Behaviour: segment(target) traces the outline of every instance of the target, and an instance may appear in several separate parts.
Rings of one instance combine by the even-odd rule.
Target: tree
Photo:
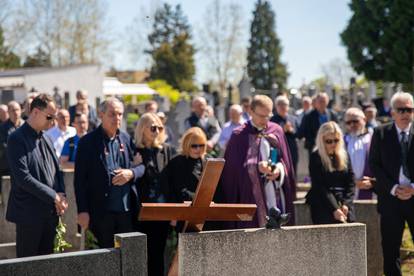
[[[275,15],[271,8],[270,4],[266,1],[258,0],[253,15],[254,17],[251,26],[250,44],[248,50],[247,61],[248,59],[247,70],[252,82],[256,89],[260,89],[271,90],[273,83],[277,84],[279,89],[283,89],[286,85],[288,74],[285,64],[281,62],[281,48],[280,41],[277,36],[275,30]]]
[[[90,63],[100,62],[105,55],[110,41],[107,36],[108,28],[106,20],[106,6],[103,0],[26,0],[24,1],[16,1],[15,9],[11,15],[12,19],[9,20],[9,30],[20,30],[17,32],[9,32],[8,36],[16,48],[19,47],[20,51],[26,53],[33,47],[33,44],[38,45],[50,58],[52,65],[60,66],[69,64]]]
[[[195,51],[193,46],[189,42],[191,38],[190,27],[185,16],[183,14],[180,5],[176,5],[174,10],[170,5],[165,3],[162,7],[155,12],[152,32],[148,35],[148,40],[150,44],[150,48],[147,52],[151,55],[153,64],[151,70],[151,79],[161,79],[165,80],[176,89],[190,91],[194,90],[193,78],[195,73],[194,56]]]
[[[347,48],[348,57],[355,71],[366,76],[367,79],[375,81],[384,81],[408,84],[413,81],[414,49],[414,2],[407,0],[352,0],[349,5],[353,14],[346,28],[341,34],[341,38],[343,43]]]
[[[209,68],[208,73],[211,81],[215,82],[218,86],[220,91],[224,93],[229,82],[233,82],[242,75],[242,71],[245,64],[245,52],[241,46],[242,30],[242,17],[241,6],[238,4],[231,4],[225,5],[218,0],[214,0],[207,8],[204,18],[204,25],[200,33],[201,42],[199,47],[206,63]]]
[[[0,69],[7,69],[16,68],[20,67],[20,60],[19,56],[18,56],[10,50],[8,46],[6,46],[2,28],[0,25]]]
[[[30,56],[27,57],[23,65],[23,67],[50,67],[51,65],[50,55],[45,52],[40,46],[39,48],[38,46],[37,51],[34,55]]]

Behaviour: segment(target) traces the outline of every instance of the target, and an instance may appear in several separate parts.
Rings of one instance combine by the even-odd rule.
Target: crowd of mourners
[[[280,94],[274,100],[264,94],[241,99],[241,103],[228,106],[228,122],[219,122],[204,96],[195,96],[191,102],[191,112],[184,123],[186,131],[177,137],[177,132],[166,124],[167,116],[158,110],[157,101],[147,101],[144,112],[136,123],[133,136],[121,130],[125,108],[122,101],[114,97],[105,99],[97,109],[89,105],[87,91],[81,90],[76,93],[77,103],[67,110],[57,105],[50,95],[42,93],[31,93],[22,105],[15,101],[0,106],[0,176],[11,175],[11,189],[8,202],[6,219],[16,224],[16,248],[18,257],[32,256],[52,253],[58,218],[69,208],[77,208],[79,227],[93,232],[101,248],[114,247],[114,233],[138,231],[147,234],[149,275],[164,275],[164,252],[168,235],[173,227],[179,233],[184,227],[180,221],[138,221],[140,203],[159,203],[191,201],[194,197],[207,157],[224,157],[225,164],[214,198],[214,202],[233,203],[253,203],[258,206],[253,221],[212,222],[205,226],[209,229],[233,229],[265,226],[269,209],[273,208],[292,215],[289,224],[294,224],[293,202],[296,198],[297,173],[299,160],[304,157],[297,143],[303,139],[309,162],[310,189],[305,200],[310,206],[312,221],[316,224],[344,223],[358,221],[352,201],[359,199],[377,199],[380,216],[385,275],[401,275],[399,253],[405,221],[414,234],[414,191],[413,98],[410,93],[397,92],[381,106],[380,117],[387,120],[378,120],[377,107],[372,103],[362,103],[338,113],[332,110],[328,93],[317,93],[311,97],[303,96],[300,109],[292,110],[288,95]],[[76,203],[69,204],[65,195],[65,184],[75,186]],[[74,168],[74,183],[63,183],[62,170]]]

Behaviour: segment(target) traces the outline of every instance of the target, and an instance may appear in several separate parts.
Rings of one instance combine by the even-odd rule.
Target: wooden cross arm
[[[250,221],[252,220],[257,207],[255,204],[220,204],[212,202],[209,207],[203,207],[191,206],[191,202],[187,202],[183,203],[143,203],[139,215],[139,220],[146,221],[168,221],[172,220],[189,221]]]

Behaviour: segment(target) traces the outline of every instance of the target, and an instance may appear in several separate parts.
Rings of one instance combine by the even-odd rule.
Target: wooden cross
[[[139,215],[139,220],[150,221],[161,221],[176,220],[185,221],[183,232],[198,232],[202,231],[205,221],[248,221],[252,220],[257,207],[256,204],[219,204],[212,202],[213,197],[224,166],[224,159],[208,159],[204,168],[192,202],[176,203],[143,203]],[[178,254],[176,254],[170,268],[169,275],[178,275]]]

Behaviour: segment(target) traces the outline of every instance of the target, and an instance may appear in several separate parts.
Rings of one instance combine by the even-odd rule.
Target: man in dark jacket
[[[68,206],[64,194],[64,187],[63,178],[59,170],[59,164],[53,147],[48,137],[43,135],[43,131],[53,126],[56,115],[56,107],[51,96],[44,94],[40,94],[31,103],[29,117],[25,123],[8,137],[7,151],[11,175],[11,188],[6,217],[7,220],[16,224],[16,245],[17,257],[40,255],[53,253],[54,240],[56,233],[56,227],[58,223],[58,215],[62,215]]]
[[[315,109],[306,114],[303,118],[299,129],[297,133],[297,138],[305,138],[305,147],[308,151],[310,157],[311,154],[315,145],[315,140],[320,126],[324,123],[329,121],[333,121],[338,123],[338,119],[336,113],[330,109],[327,108],[329,103],[329,96],[325,93],[322,92],[317,95],[315,101]]]
[[[294,168],[296,174],[297,170],[298,158],[299,158],[298,153],[298,146],[296,140],[296,134],[298,126],[297,120],[296,116],[289,114],[289,99],[283,95],[279,95],[275,100],[275,104],[276,114],[269,120],[276,123],[281,126],[285,134],[288,144]]]
[[[115,98],[111,98],[104,101],[100,107],[100,115],[102,123],[98,128],[82,137],[78,144],[75,162],[75,174],[74,183],[78,213],[78,224],[85,229],[89,227],[96,237],[101,248],[114,247],[114,242],[113,234],[118,233],[132,232],[133,221],[137,219],[138,204],[137,199],[137,190],[135,186],[136,180],[143,175],[145,169],[143,165],[133,166],[135,148],[131,138],[128,134],[120,130],[124,109],[122,102]]]

